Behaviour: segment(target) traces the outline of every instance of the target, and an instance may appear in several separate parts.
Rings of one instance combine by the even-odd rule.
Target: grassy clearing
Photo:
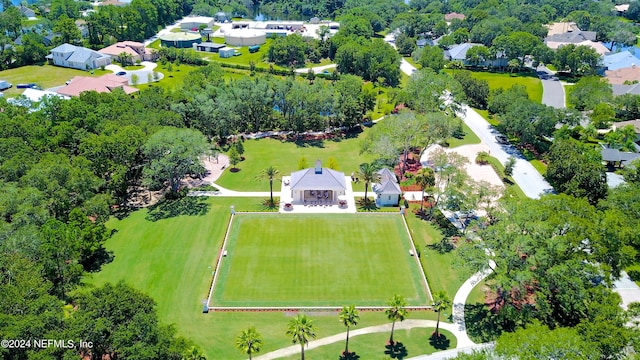
[[[507,89],[515,85],[521,85],[526,88],[530,99],[541,104],[542,100],[543,89],[541,81],[535,76],[529,73],[523,74],[493,73],[491,72],[472,72],[472,76],[477,79],[487,81],[491,90],[494,90],[500,88]]]
[[[360,357],[360,359],[390,359],[389,355],[385,354],[385,345],[389,337],[389,333],[374,333],[350,337],[349,342],[349,351],[355,351]],[[429,338],[436,328],[416,328],[407,330],[398,330],[394,331],[394,339],[402,343],[406,350],[408,357],[425,354],[430,354],[443,349],[437,349],[429,343]],[[314,359],[337,359],[344,349],[344,342],[338,342],[311,350],[305,350],[305,356]],[[441,337],[443,334],[449,342],[447,348],[455,348],[457,344],[456,338],[449,332],[445,330],[440,330]],[[300,358],[300,354],[283,358],[283,360],[296,360]]]
[[[197,66],[184,64],[176,65],[171,63],[171,72],[168,68],[169,63],[164,64],[158,63],[158,66],[153,70],[155,71],[164,74],[164,78],[158,82],[147,84],[142,84],[137,86],[137,88],[142,89],[156,86],[164,88],[167,90],[175,90],[179,88],[184,83],[184,79],[187,74],[192,71],[198,68]]]
[[[104,266],[103,270],[84,281],[96,285],[123,280],[151,296],[157,302],[160,319],[164,323],[174,323],[180,334],[190,338],[204,350],[208,358],[233,360],[247,358],[234,348],[235,338],[241,330],[254,325],[264,338],[263,353],[291,345],[291,339],[284,334],[292,314],[279,312],[256,313],[250,312],[220,312],[201,314],[202,300],[206,298],[216,255],[223,239],[232,205],[239,211],[263,211],[262,199],[250,198],[229,198],[218,197],[197,200],[191,197],[175,206],[152,210],[145,209],[134,212],[122,220],[112,219],[106,224],[117,232],[104,245],[114,256],[113,262]],[[329,312],[325,314],[312,314],[320,338],[333,335],[345,331],[344,326],[338,322],[337,313]],[[358,328],[388,323],[384,312],[363,312]],[[409,318],[435,320],[436,314],[430,311],[411,312]],[[406,345],[410,353],[417,355],[421,350],[407,341]],[[437,268],[436,276],[441,276],[447,267]],[[405,341],[405,336],[397,335],[398,340]],[[391,293],[384,293],[383,297],[391,297]]]
[[[272,166],[279,170],[281,176],[288,175],[292,172],[298,170],[298,163],[303,156],[306,160],[307,167],[312,167],[318,158],[326,166],[328,159],[333,157],[338,162],[338,170],[349,174],[357,170],[360,163],[373,161],[374,157],[368,154],[359,154],[362,135],[355,137],[337,140],[333,140],[297,142],[283,141],[272,139],[246,140],[244,144],[246,160],[241,162],[236,166],[241,170],[237,172],[224,171],[226,172],[215,182],[223,187],[239,191],[269,191],[268,181],[256,181],[256,176],[267,167]],[[355,191],[364,191],[364,186],[361,190]]]
[[[479,144],[481,141],[477,135],[465,124],[467,123],[462,122],[463,129],[464,135],[461,139],[455,138],[450,138],[447,142],[450,148],[458,147],[459,146],[466,145]]]
[[[404,59],[413,66],[418,69],[421,69],[422,67],[423,66],[416,62],[415,62],[411,56],[405,56]]]
[[[89,71],[85,71],[55,66],[46,64],[47,65],[37,65],[25,66],[8,70],[0,71],[0,79],[5,80],[13,84],[13,88],[4,91],[5,97],[10,97],[17,96],[23,93],[25,89],[17,89],[15,84],[22,83],[35,83],[45,89],[57,86],[64,86],[65,82],[76,76],[89,76],[96,77],[112,72],[108,70],[103,70],[97,69]]]
[[[418,216],[414,214],[414,211],[419,210],[420,204],[411,204],[405,217],[416,247],[421,253],[420,259],[424,270],[432,293],[438,291],[445,291],[452,299],[459,288],[469,275],[462,271],[461,267],[456,265],[456,257],[455,250],[449,252],[441,253],[427,246],[435,244],[443,239],[443,234],[430,222],[422,219]]]
[[[402,219],[399,215],[351,215],[347,214],[311,215],[272,215],[244,214],[235,217],[226,249],[230,255],[223,260],[214,294],[214,304],[224,306],[340,306],[346,303],[362,306],[383,306],[391,293],[403,294],[411,305],[423,305],[427,303],[427,296],[420,271],[413,257],[409,257],[410,243]]]
[[[544,176],[546,172],[547,166],[547,165],[542,162],[543,161],[536,159],[534,159],[529,162],[533,165],[533,166],[540,174]]]
[[[489,163],[494,169],[499,176],[502,177],[504,185],[506,186],[504,194],[504,197],[509,198],[516,197],[522,199],[526,199],[527,197],[515,181],[510,177],[505,179],[504,174],[504,165],[496,158],[491,155],[488,159]]]

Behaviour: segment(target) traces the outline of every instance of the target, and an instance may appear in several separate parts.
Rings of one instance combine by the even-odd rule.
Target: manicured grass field
[[[472,72],[472,76],[477,79],[487,81],[491,90],[499,88],[507,89],[515,85],[522,85],[526,87],[530,99],[539,103],[542,101],[543,88],[540,79],[532,75],[523,76],[516,74],[484,72]]]
[[[285,333],[291,315],[283,312],[220,312],[201,314],[202,302],[207,296],[215,259],[226,229],[231,205],[238,211],[264,211],[260,198],[227,198],[217,197],[196,201],[192,198],[178,202],[177,206],[163,207],[163,211],[143,209],[132,213],[121,220],[114,218],[106,224],[116,232],[107,242],[105,246],[114,256],[113,261],[84,281],[96,285],[122,280],[151,296],[157,302],[160,319],[165,324],[173,323],[180,334],[191,339],[203,349],[208,359],[245,359],[246,355],[241,354],[234,346],[236,336],[249,326],[255,326],[264,338],[263,353],[291,345],[291,340]],[[334,335],[346,330],[338,320],[337,313],[330,312],[323,315],[310,315],[318,329],[318,338]],[[363,312],[358,327],[363,327],[388,323],[384,312]],[[434,264],[437,272],[431,276],[435,279],[455,270],[450,264]],[[410,312],[409,318],[435,320],[436,314],[430,311]],[[433,228],[425,222],[415,223],[410,222],[410,227],[418,229],[415,235],[428,236],[424,230]],[[390,298],[392,293],[383,293],[381,297]],[[412,350],[407,343],[410,353],[418,354]],[[155,214],[156,222],[150,215]]]
[[[390,356],[385,354],[385,345],[389,338],[389,333],[374,333],[350,337],[349,343],[349,351],[355,351],[360,357],[360,359],[375,360],[389,360]],[[407,353],[407,357],[411,357],[424,354],[430,354],[442,350],[434,348],[429,342],[429,338],[436,328],[416,328],[407,330],[398,330],[394,331],[394,340],[401,342],[404,346]],[[339,354],[344,350],[344,342],[342,341],[310,350],[305,350],[305,357],[312,359],[337,359]],[[450,342],[448,348],[455,348],[457,344],[457,339],[448,331],[440,329],[440,334],[445,336]],[[283,360],[299,360],[300,354],[283,358]]]
[[[306,160],[308,167],[314,166],[316,160],[320,159],[325,167],[328,163],[328,159],[332,157],[337,160],[338,170],[348,175],[352,172],[356,171],[361,163],[373,161],[374,156],[369,154],[360,154],[360,144],[365,134],[360,134],[360,136],[346,139],[303,142],[294,142],[271,139],[247,140],[244,143],[245,152],[243,156],[247,159],[236,166],[241,171],[235,172],[225,171],[221,177],[215,182],[221,186],[238,191],[269,191],[268,181],[256,181],[256,176],[269,166],[273,166],[279,170],[280,176],[288,176],[293,171],[298,170],[298,162],[303,156]],[[273,187],[276,192],[280,190],[280,183]],[[364,191],[363,186],[361,190],[353,189],[357,191]]]
[[[164,64],[158,63],[158,66],[153,70],[163,74],[164,78],[158,82],[151,83],[138,85],[137,88],[142,89],[156,86],[164,88],[167,90],[175,90],[179,88],[184,83],[184,79],[187,74],[192,71],[198,68],[197,66],[185,64],[176,65],[174,64],[171,65],[171,71],[168,70],[168,63]]]
[[[479,144],[481,141],[477,135],[465,124],[467,123],[462,122],[463,132],[464,130],[464,135],[461,139],[455,138],[451,138],[447,140],[449,147],[452,148],[460,146],[465,145]]]
[[[33,65],[31,66],[25,66],[8,70],[0,71],[0,79],[5,80],[13,84],[13,88],[4,91],[5,97],[12,97],[17,96],[23,93],[25,89],[17,89],[15,84],[22,83],[34,83],[45,89],[56,86],[64,86],[65,82],[76,76],[100,76],[112,72],[108,70],[103,70],[97,69],[90,71],[85,71],[49,65]]]
[[[411,245],[401,217],[397,215],[336,214],[302,215],[241,214],[235,217],[230,231],[227,249],[229,256],[223,259],[211,306],[340,306],[347,303],[359,306],[384,306],[391,293],[404,294],[409,304],[425,306],[429,302],[421,272],[413,257],[409,255]]]

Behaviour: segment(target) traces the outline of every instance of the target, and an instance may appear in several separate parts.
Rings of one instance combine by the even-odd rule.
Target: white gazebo
[[[291,174],[290,185],[292,202],[295,204],[316,205],[314,204],[328,205],[337,203],[341,195],[344,196],[347,189],[344,173],[330,169],[322,167],[320,161],[318,160],[315,167],[298,171]]]

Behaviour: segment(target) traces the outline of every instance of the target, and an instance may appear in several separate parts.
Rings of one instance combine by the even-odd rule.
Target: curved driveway
[[[485,119],[469,106],[466,105],[462,107],[462,111],[457,114],[465,123],[490,149],[490,154],[504,164],[511,155],[516,159],[516,164],[513,171],[512,177],[527,197],[536,199],[545,193],[552,192],[553,188],[523,156],[517,149],[510,145],[502,145],[497,142],[495,137],[498,133]],[[410,76],[417,69],[403,59],[401,65],[401,71]],[[564,94],[561,98],[564,99]],[[389,41],[387,37],[385,40]]]
[[[144,68],[136,70],[124,70],[121,66],[114,64],[107,65],[105,68],[114,72],[115,73],[121,72],[125,72],[125,75],[122,75],[123,78],[127,78],[129,80],[129,84],[132,85],[132,77],[134,74],[137,75],[137,80],[136,85],[144,84],[149,82],[149,76],[151,73],[152,77],[151,82],[160,81],[164,76],[164,74],[157,72],[158,81],[153,79],[153,69],[157,67],[157,64],[149,61],[145,61],[140,64],[144,66]]]

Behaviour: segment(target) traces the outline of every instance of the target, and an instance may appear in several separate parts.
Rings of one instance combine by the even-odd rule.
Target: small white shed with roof
[[[291,174],[290,187],[293,204],[322,203],[334,204],[338,202],[338,196],[345,195],[347,187],[346,181],[344,173],[330,169],[322,167],[320,161],[318,160],[315,167],[294,172]]]
[[[400,187],[395,174],[387,168],[384,168],[377,172],[380,178],[380,182],[372,184],[372,188],[376,196],[376,206],[398,206],[402,191]]]

